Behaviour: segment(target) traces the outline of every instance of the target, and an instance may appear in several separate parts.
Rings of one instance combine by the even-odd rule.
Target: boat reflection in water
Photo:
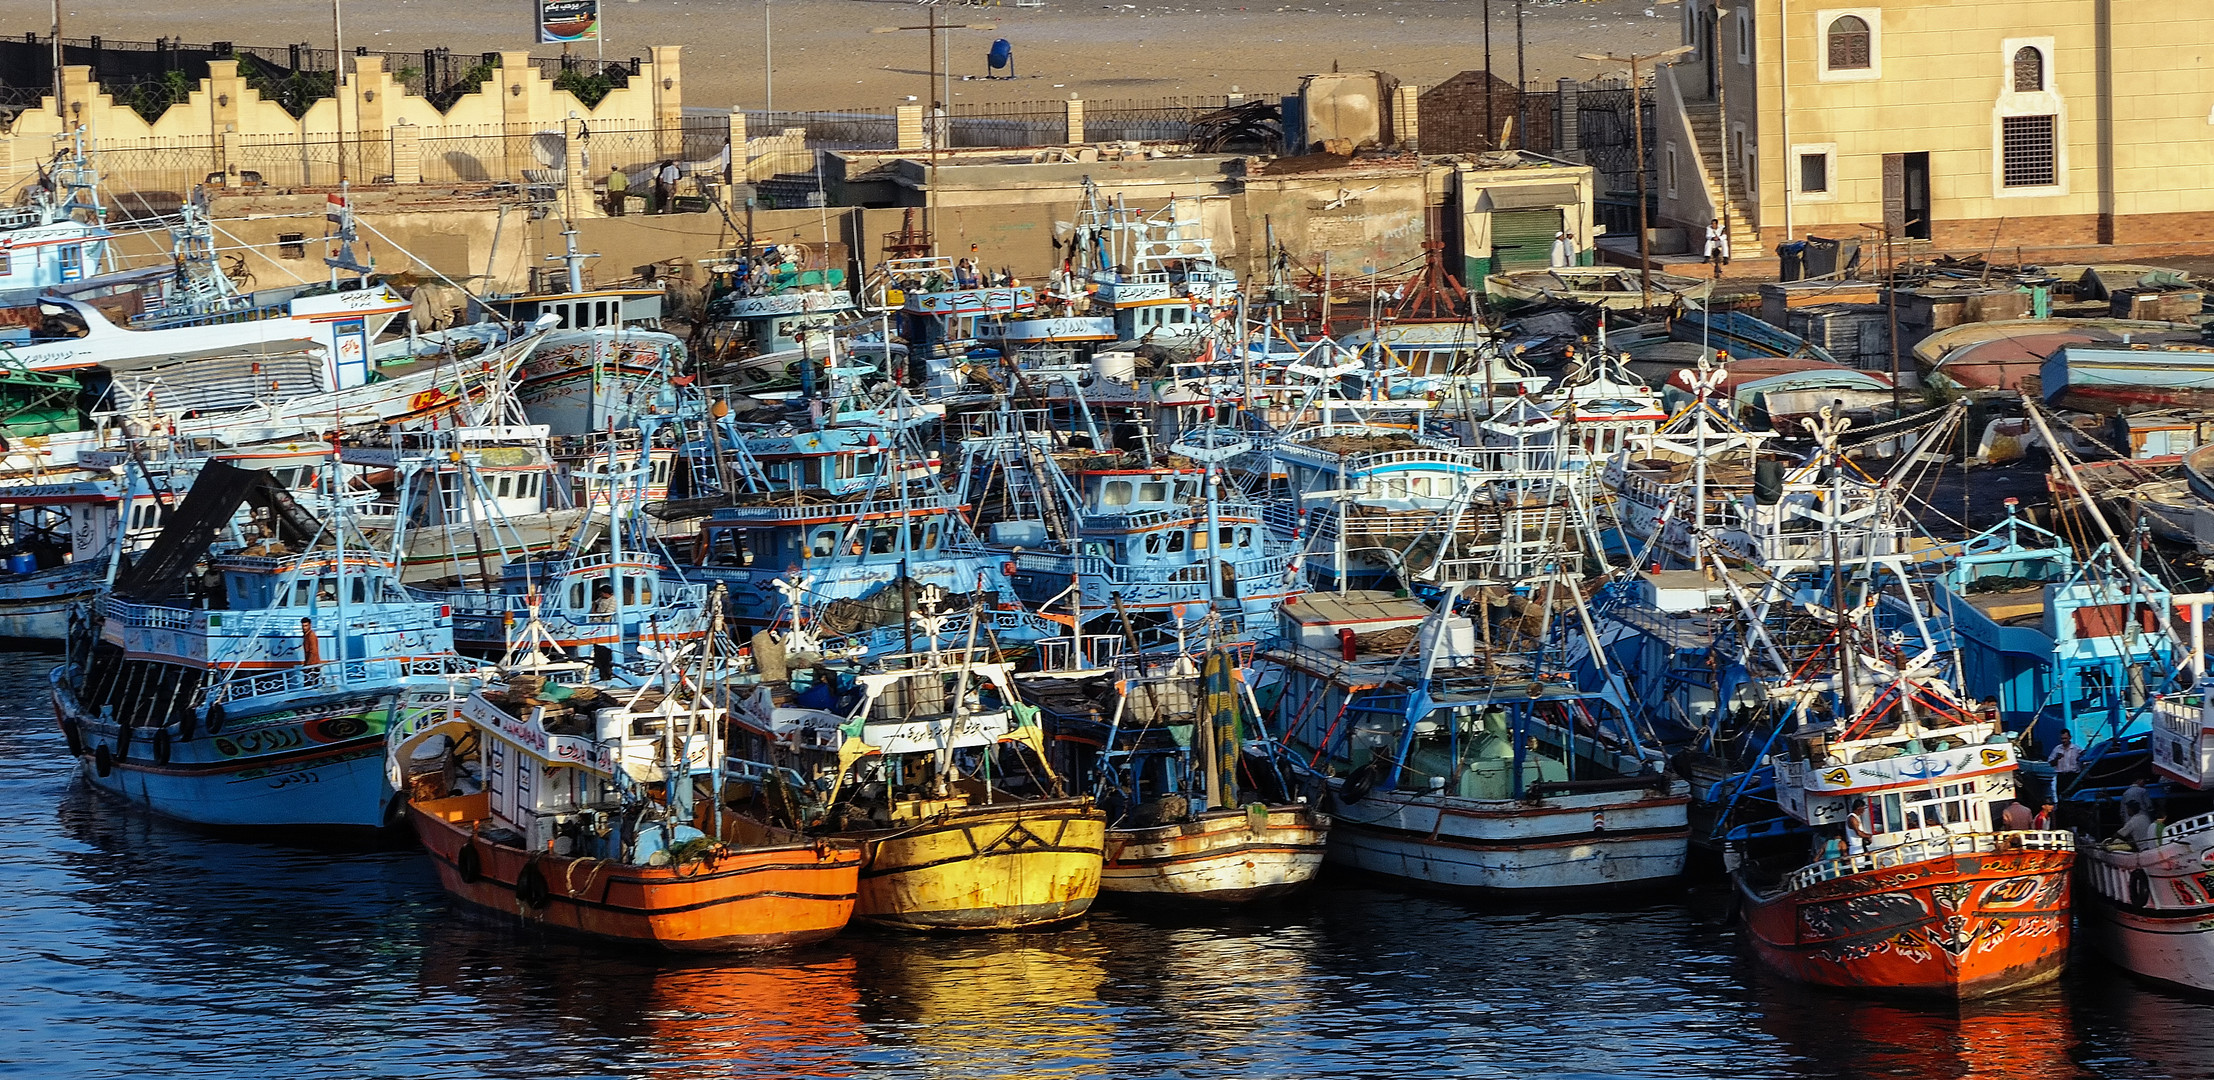
[[[2029,989],[2002,998],[1953,1004],[1869,999],[1813,990],[1784,982],[1764,972],[1754,980],[1765,1004],[1757,1024],[1800,1060],[1801,1075],[1812,1077],[1845,1076],[1945,1077],[1949,1080],[2069,1080],[2094,1073],[2075,1057],[2076,1002],[2065,988],[2052,985]]]
[[[1036,1080],[1113,1075],[1125,1017],[1100,1002],[1102,987],[1110,981],[1109,964],[1122,958],[1114,943],[1087,926],[1050,935],[999,935],[915,938],[862,935],[843,938],[859,953],[867,1003],[863,1013],[879,1053],[899,1047],[888,1064],[928,1067],[929,1074],[973,1080]]]

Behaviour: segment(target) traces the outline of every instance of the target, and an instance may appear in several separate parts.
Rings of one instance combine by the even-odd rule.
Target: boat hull
[[[1654,777],[1648,786],[1519,800],[1484,800],[1395,791],[1372,791],[1356,803],[1337,797],[1327,861],[1345,869],[1385,876],[1424,887],[1513,896],[1583,895],[1657,887],[1681,878],[1688,845],[1688,787],[1682,780]],[[1330,779],[1332,792],[1342,792],[1343,779]]]
[[[0,584],[0,638],[31,640],[57,645],[67,638],[72,627],[71,609],[94,598],[103,586],[103,574],[82,566],[66,566],[26,575]]]
[[[2068,951],[2071,850],[2002,849],[1957,852],[1891,865],[1879,865],[1793,890],[1765,895],[1749,886],[1741,872],[1737,881],[1755,951],[1767,966],[1795,980],[1831,988],[1957,999],[1985,997],[2051,980],[2062,971]]]
[[[385,825],[389,791],[383,763],[385,732],[405,711],[443,706],[444,692],[392,690],[362,691],[288,700],[275,707],[256,709],[251,701],[233,704],[220,731],[199,730],[189,739],[169,729],[137,728],[127,736],[112,719],[86,714],[64,676],[65,666],[51,680],[54,713],[75,746],[80,770],[88,784],[166,817],[211,827],[295,830],[372,830]]]
[[[1104,816],[1085,799],[960,808],[916,826],[852,834],[867,844],[867,858],[861,872],[856,918],[879,926],[918,931],[965,931],[1039,928],[1079,918],[1087,912],[1100,888],[1105,826]]]
[[[1305,887],[1317,876],[1323,862],[1330,818],[1305,806],[1275,806],[1256,814],[1244,809],[1221,809],[1200,814],[1192,821],[1142,828],[1108,830],[1100,890],[1122,899],[1242,903],[1284,896]]]
[[[627,865],[589,858],[562,858],[493,843],[474,834],[476,824],[489,818],[488,799],[481,794],[410,803],[409,817],[447,892],[463,903],[521,922],[604,940],[647,945],[675,952],[743,952],[791,947],[825,940],[841,931],[852,917],[862,853],[858,844],[835,840],[741,848],[704,865],[656,867]]]
[[[2201,837],[2197,843],[2167,843],[2147,852],[2111,852],[2085,841],[2078,846],[2083,877],[2082,929],[2099,953],[2117,965],[2141,977],[2195,990],[2214,991],[2214,903],[2206,882],[2208,839]]]

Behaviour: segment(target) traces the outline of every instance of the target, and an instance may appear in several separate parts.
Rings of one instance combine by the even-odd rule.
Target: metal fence
[[[807,147],[820,150],[850,150],[890,148],[897,145],[897,117],[894,113],[856,109],[815,111],[743,110],[750,138],[776,134],[789,128],[805,128]]]
[[[1041,102],[955,104],[947,108],[944,121],[948,147],[1024,147],[1060,143],[1066,140],[1067,106],[1059,101]]]

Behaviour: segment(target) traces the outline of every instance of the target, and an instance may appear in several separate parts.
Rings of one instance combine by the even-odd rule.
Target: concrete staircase
[[[1710,202],[1718,208],[1724,204],[1721,189],[1722,162],[1727,151],[1719,105],[1686,101],[1684,107],[1697,150],[1699,172]],[[1734,257],[1757,257],[1766,253],[1761,248],[1742,169],[1731,168],[1727,201],[1732,253]],[[1704,238],[1695,238],[1702,248]]]

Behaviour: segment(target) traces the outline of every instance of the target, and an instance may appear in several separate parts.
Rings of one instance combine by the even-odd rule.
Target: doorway
[[[1914,239],[1927,240],[1931,239],[1931,203],[1929,154],[1925,152],[1903,154],[1905,235]]]

